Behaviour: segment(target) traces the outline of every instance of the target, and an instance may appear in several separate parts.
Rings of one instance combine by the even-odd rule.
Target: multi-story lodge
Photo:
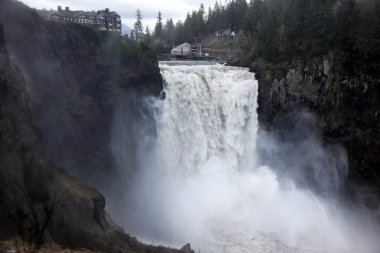
[[[61,6],[58,6],[57,11],[52,12],[48,15],[48,19],[58,21],[79,23],[80,24],[88,25],[100,30],[115,32],[121,34],[121,20],[119,15],[115,12],[110,12],[108,8],[104,10],[85,12],[87,11],[71,11],[68,6],[63,10]]]

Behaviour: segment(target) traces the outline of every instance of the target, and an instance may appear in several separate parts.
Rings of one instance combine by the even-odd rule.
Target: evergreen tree
[[[214,21],[215,27],[214,25],[215,30],[219,31],[222,30],[222,11],[217,1],[216,1],[214,5],[214,12],[213,10],[214,16]]]
[[[195,16],[195,23],[194,32],[196,37],[199,38],[203,37],[204,34],[205,36],[206,31],[205,16],[205,12],[203,4],[201,4],[198,11]]]
[[[366,0],[364,1],[357,1],[357,5],[360,9],[359,14],[359,19],[357,20],[356,29],[354,32],[354,36],[355,40],[354,50],[356,54],[354,59],[355,61],[355,67],[359,70],[363,70],[369,73],[380,76],[380,61],[379,63],[380,55],[380,2],[377,0]]]
[[[151,35],[150,31],[149,26],[146,26],[145,33],[145,38],[144,36],[145,40],[144,38],[145,43],[147,43],[149,45],[151,41]]]
[[[260,17],[262,4],[262,0],[251,0],[250,5],[249,3],[249,8],[247,12],[247,17],[246,15],[245,21],[244,30],[250,33],[251,36],[257,36],[258,32]]]
[[[324,54],[331,46],[330,44],[333,38],[333,7],[335,4],[335,0],[307,0],[306,13],[307,15],[305,19],[304,30],[305,50],[317,55]]]
[[[150,31],[149,26],[146,26],[145,33],[145,35],[150,37],[151,33],[150,35]]]
[[[356,40],[356,33],[358,29],[357,23],[360,19],[358,10],[356,4],[356,0],[344,0],[339,3],[335,13],[336,20],[335,25],[336,23],[335,31],[336,29],[336,45],[341,51],[341,56],[347,68],[353,68],[355,64],[355,55],[357,55]],[[354,71],[353,69],[350,71]]]
[[[157,20],[156,25],[154,30],[154,34],[156,38],[161,39],[162,39],[163,33],[163,32],[162,15],[160,11],[159,11],[157,16]]]
[[[193,36],[192,17],[191,18],[190,13],[187,13],[187,16],[184,22],[183,27],[183,31],[184,37],[183,39],[188,42],[190,42],[190,41]]]
[[[213,33],[215,29],[215,26],[213,18],[214,18],[213,12],[210,6],[208,9],[208,13],[207,15],[205,24],[207,32],[209,33]]]
[[[180,21],[178,21],[175,26],[175,37],[174,44],[177,45],[183,43],[185,40],[185,36],[184,32],[183,23]]]
[[[142,14],[139,8],[138,10],[137,8],[136,13],[136,21],[134,25],[134,33],[135,39],[139,41],[143,39],[143,29],[142,18],[143,20]]]
[[[183,22],[179,21],[174,25],[171,19],[167,20],[163,27],[161,12],[158,13],[157,22],[153,36],[168,45],[179,44],[185,42],[194,43],[196,38],[200,40],[208,33],[212,33],[230,28],[235,32],[242,31],[247,38],[244,43],[244,50],[252,61],[258,58],[272,62],[279,62],[296,57],[303,58],[326,55],[329,51],[333,51],[341,61],[342,65],[348,68],[374,73],[380,73],[380,25],[380,0],[251,0],[249,4],[244,0],[227,0],[224,4],[216,1],[213,7],[209,7],[206,15],[204,5],[200,5],[198,10],[187,14]],[[135,37],[139,30],[135,26]]]
[[[167,20],[163,30],[163,35],[165,43],[171,46],[174,44],[175,36],[175,27],[172,19],[171,18]]]

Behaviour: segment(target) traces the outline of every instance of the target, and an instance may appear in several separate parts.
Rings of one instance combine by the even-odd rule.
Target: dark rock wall
[[[259,118],[264,128],[273,128],[287,113],[302,110],[306,110],[316,114],[324,138],[327,142],[340,144],[346,148],[348,154],[349,170],[348,177],[346,181],[346,189],[353,199],[364,199],[365,204],[376,208],[377,199],[380,195],[380,80],[367,75],[353,76],[346,72],[332,55],[310,60],[296,60],[290,63],[280,64],[264,68],[264,64],[258,64],[254,69],[259,80]]]
[[[0,201],[1,205],[0,212],[0,237],[8,237],[15,233],[17,229],[24,229],[16,222],[18,213],[20,213],[27,219],[31,220],[32,216],[31,211],[28,205],[28,200],[24,193],[25,192],[24,181],[24,164],[28,164],[28,160],[36,154],[41,154],[41,146],[31,124],[31,118],[27,108],[27,101],[22,79],[15,66],[11,64],[4,46],[2,27],[0,24],[0,129]],[[31,221],[23,224],[27,230],[31,225]]]
[[[0,239],[8,239],[18,235],[33,245],[44,239],[49,238],[62,245],[76,247],[87,247],[97,249],[105,249],[110,252],[119,249],[129,250],[128,237],[123,235],[119,228],[108,219],[104,209],[105,205],[105,200],[96,190],[80,183],[72,177],[45,160],[43,156],[43,148],[38,131],[33,124],[29,109],[25,83],[20,70],[10,59],[4,47],[2,25],[0,28],[0,167]],[[126,242],[115,245],[110,244],[110,239],[120,237],[126,237]]]
[[[3,0],[0,4],[0,241],[20,237],[34,247],[51,240],[64,247],[85,248],[108,252],[181,252],[167,248],[148,246],[125,234],[111,219],[105,210],[106,200],[97,190],[82,183],[84,181],[105,188],[117,173],[109,148],[111,123],[115,104],[119,102],[120,94],[127,93],[133,88],[133,94],[146,95],[157,95],[161,89],[161,80],[157,64],[146,49],[138,44],[120,37],[98,32],[85,27],[44,21],[33,11],[18,1]]]
[[[129,89],[136,89],[139,94],[156,95],[162,90],[162,82],[157,63],[147,48],[135,42],[119,36],[93,30],[80,25],[51,22],[41,19],[36,13],[21,3],[5,0],[0,3],[0,22],[4,24],[5,42],[10,55],[19,66],[25,80],[28,99],[33,121],[41,131],[45,154],[47,158],[73,175],[98,188],[105,193],[118,190],[116,179],[119,178],[115,166],[109,147],[110,137],[110,129],[115,106],[119,101],[119,95]]]

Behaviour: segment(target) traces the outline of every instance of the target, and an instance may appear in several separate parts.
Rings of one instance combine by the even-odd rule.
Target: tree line
[[[242,45],[248,58],[253,59],[261,58],[271,62],[279,62],[298,56],[310,57],[323,55],[333,50],[338,54],[347,67],[363,69],[367,72],[379,73],[380,67],[380,10],[380,1],[376,0],[252,0],[248,3],[244,0],[230,0],[222,4],[216,1],[213,7],[209,7],[206,12],[203,4],[195,11],[189,12],[184,20],[174,23],[172,19],[168,19],[163,23],[161,11],[157,16],[157,22],[153,32],[143,38],[155,49],[167,48],[185,42],[201,41],[204,37],[219,31],[229,29],[245,36],[246,40]]]

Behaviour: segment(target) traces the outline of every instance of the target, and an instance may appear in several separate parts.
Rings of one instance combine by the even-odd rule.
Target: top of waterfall
[[[176,66],[177,65],[186,65],[190,66],[197,65],[214,65],[218,64],[217,62],[207,61],[159,61],[159,64],[162,65]]]

